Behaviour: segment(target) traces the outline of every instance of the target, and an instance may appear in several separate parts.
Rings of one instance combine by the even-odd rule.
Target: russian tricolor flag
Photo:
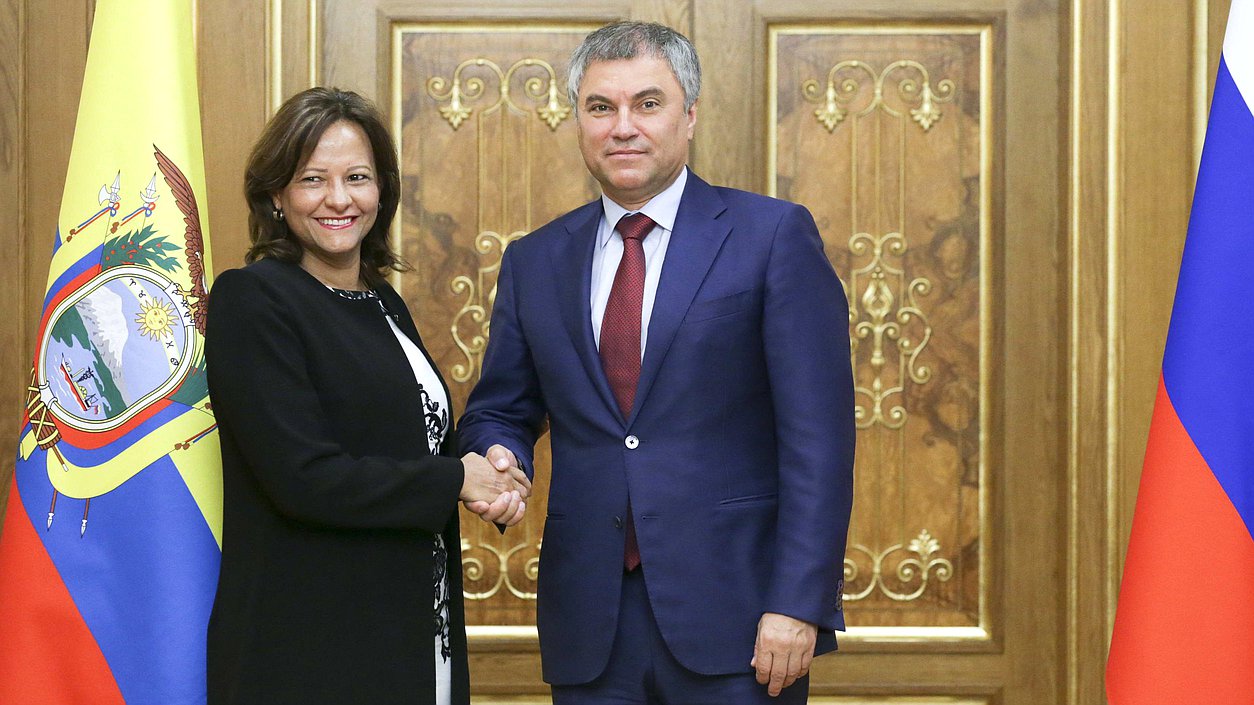
[[[1111,705],[1202,704],[1254,703],[1254,206],[1254,0],[1233,0],[1213,99],[1130,540],[1107,671],[1107,695]]]

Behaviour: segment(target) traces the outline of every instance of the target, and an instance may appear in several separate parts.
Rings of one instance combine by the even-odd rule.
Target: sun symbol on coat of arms
[[[141,309],[135,320],[138,325],[138,332],[142,335],[150,338],[155,341],[159,340],[166,336],[173,335],[173,318],[175,314],[174,309],[167,303],[163,301],[153,301],[141,304]]]

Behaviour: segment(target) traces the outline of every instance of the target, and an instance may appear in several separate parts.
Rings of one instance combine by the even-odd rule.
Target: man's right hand
[[[490,464],[499,471],[505,472],[511,469],[521,469],[515,455],[511,450],[500,444],[495,444],[487,449],[486,458]],[[528,482],[528,488],[530,488],[530,482]]]

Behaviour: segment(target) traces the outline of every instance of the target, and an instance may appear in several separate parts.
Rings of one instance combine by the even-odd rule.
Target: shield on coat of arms
[[[37,382],[46,393],[44,401],[57,421],[84,432],[107,431],[122,425],[152,403],[174,392],[192,368],[195,330],[188,306],[175,284],[157,270],[136,266],[109,267],[63,300],[51,314],[39,347]]]

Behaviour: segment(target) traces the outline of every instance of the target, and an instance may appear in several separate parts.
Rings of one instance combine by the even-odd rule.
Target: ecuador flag
[[[1233,0],[1217,77],[1136,508],[1107,669],[1107,695],[1111,705],[1219,705],[1254,702],[1254,488],[1254,317],[1248,308],[1254,300],[1254,214],[1250,207],[1254,200],[1254,0]]]
[[[204,312],[211,271],[204,204],[205,184],[190,0],[98,0],[20,433],[19,451],[0,546],[0,703],[170,705],[205,702],[205,634],[220,561],[221,472],[216,427],[207,396],[203,350]]]

